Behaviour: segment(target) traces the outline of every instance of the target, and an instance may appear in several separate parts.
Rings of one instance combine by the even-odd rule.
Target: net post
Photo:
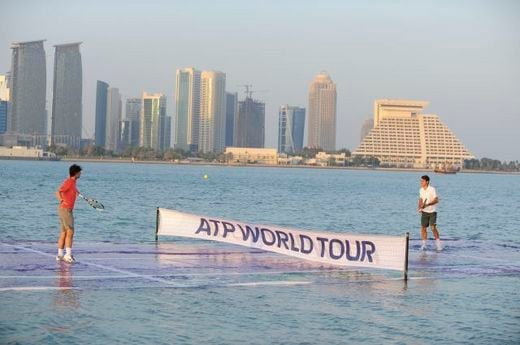
[[[155,235],[155,240],[156,242],[158,241],[158,237],[159,221],[159,207],[157,207],[156,210],[156,218]]]
[[[404,281],[406,282],[408,279],[408,271],[409,245],[409,232],[406,232],[405,238],[406,246],[405,251],[405,255],[404,274]]]

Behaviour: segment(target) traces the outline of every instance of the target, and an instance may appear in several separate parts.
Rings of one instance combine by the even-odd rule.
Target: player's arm
[[[58,189],[55,194],[56,197],[60,204],[61,204],[61,203],[63,200],[63,198],[61,194],[61,190],[59,189]]]
[[[420,197],[418,200],[418,211],[419,211],[424,208],[423,201]]]
[[[66,192],[70,187],[70,185],[66,182],[64,182],[56,192],[56,197],[60,203],[64,201],[63,200],[62,192]]]
[[[437,195],[432,201],[427,203],[427,204],[424,205],[425,207],[437,204],[439,201]]]

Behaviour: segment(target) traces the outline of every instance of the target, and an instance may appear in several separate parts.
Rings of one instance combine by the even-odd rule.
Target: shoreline
[[[209,166],[232,167],[251,167],[274,168],[305,169],[331,169],[346,170],[394,172],[426,172],[434,174],[443,175],[434,172],[430,169],[408,168],[382,168],[360,167],[325,166],[299,165],[279,165],[257,164],[231,164],[208,162],[182,162],[137,160],[133,161],[130,159],[107,159],[85,158],[75,158],[63,157],[60,161],[71,162],[107,163],[134,164],[158,164],[184,166]],[[495,171],[475,170],[466,169],[458,172],[458,173],[479,174],[517,175],[520,175],[520,172]]]

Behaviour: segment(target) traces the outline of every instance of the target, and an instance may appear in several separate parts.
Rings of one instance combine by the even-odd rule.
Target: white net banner
[[[407,243],[406,236],[357,235],[341,233],[320,232],[283,228],[267,225],[250,224],[237,221],[201,216],[160,208],[158,212],[158,221],[157,234],[210,240],[240,245],[278,253],[316,262],[335,265],[379,268],[404,271],[406,263]]]

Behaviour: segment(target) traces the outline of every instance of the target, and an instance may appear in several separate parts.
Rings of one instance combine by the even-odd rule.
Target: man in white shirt
[[[421,179],[420,197],[418,203],[418,210],[421,214],[421,233],[422,243],[421,250],[426,250],[427,234],[427,227],[430,226],[436,242],[436,248],[438,251],[442,250],[442,247],[438,230],[436,224],[437,214],[436,209],[436,205],[439,201],[434,187],[430,186],[430,177],[424,174]]]

